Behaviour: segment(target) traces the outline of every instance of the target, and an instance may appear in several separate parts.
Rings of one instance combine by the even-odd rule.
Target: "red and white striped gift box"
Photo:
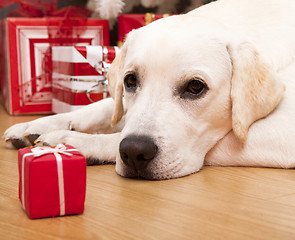
[[[77,46],[73,47],[69,46],[63,47],[53,47],[52,52],[53,74],[52,73],[53,89],[53,97],[52,106],[53,112],[58,113],[72,111],[90,103],[98,101],[109,96],[107,89],[106,74],[107,70],[119,51],[119,47],[93,46]]]

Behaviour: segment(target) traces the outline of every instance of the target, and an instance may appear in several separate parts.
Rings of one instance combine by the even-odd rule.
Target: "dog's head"
[[[186,15],[169,17],[153,23],[130,33],[120,55],[115,59],[108,75],[110,90],[115,102],[115,108],[112,121],[113,126],[120,120],[126,107],[126,124],[121,134],[122,138],[116,161],[116,170],[120,175],[128,177],[141,177],[151,179],[166,179],[184,176],[199,171],[203,164],[205,156],[212,147],[232,129],[240,142],[246,142],[248,129],[253,122],[268,115],[278,104],[284,92],[284,86],[277,81],[274,73],[251,44],[247,42],[232,41],[231,37],[224,33],[220,27],[206,22],[198,25]]]

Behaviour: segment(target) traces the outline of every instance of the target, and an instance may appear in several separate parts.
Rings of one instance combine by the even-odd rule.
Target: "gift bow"
[[[67,150],[66,146],[62,144],[58,144],[55,148],[47,147],[40,147],[32,148],[32,153],[34,153],[33,156],[38,157],[47,154],[56,154],[54,153],[62,154],[66,155],[71,156],[72,154],[66,151],[69,151],[69,149]]]
[[[67,151],[75,151],[78,153],[80,152],[76,149],[67,149],[65,145],[61,144],[58,144],[55,148],[49,147],[40,147],[32,148],[30,153],[27,153],[23,155],[22,162],[22,196],[22,204],[24,209],[26,209],[25,207],[24,186],[24,161],[27,156],[31,156],[38,157],[47,154],[54,154],[56,159],[57,165],[58,182],[59,190],[60,215],[61,216],[65,215],[65,196],[64,185],[63,166],[61,154],[62,154],[70,156],[73,155]]]

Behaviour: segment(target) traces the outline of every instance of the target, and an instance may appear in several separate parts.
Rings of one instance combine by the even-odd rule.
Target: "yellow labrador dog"
[[[293,0],[221,0],[199,8],[184,15],[174,16],[162,19],[129,34],[119,56],[115,60],[108,74],[110,91],[113,98],[98,102],[74,112],[51,116],[13,126],[4,133],[6,141],[18,147],[34,143],[55,145],[61,142],[72,145],[81,150],[90,163],[116,162],[116,170],[119,175],[126,177],[140,177],[148,179],[166,179],[179,177],[198,172],[204,164],[230,166],[253,166],[291,168],[295,168],[295,126],[295,4]]]

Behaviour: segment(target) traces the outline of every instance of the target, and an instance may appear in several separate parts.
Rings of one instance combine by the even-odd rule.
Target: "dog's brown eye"
[[[191,80],[193,81],[189,82],[188,87],[187,85],[186,91],[191,93],[194,94],[199,94],[203,91],[205,86],[204,83],[198,80]]]
[[[137,79],[135,75],[136,74],[127,74],[124,79],[124,83],[126,90],[133,91],[137,88]]]
[[[201,95],[207,90],[207,86],[206,85],[203,81],[199,80],[191,80],[187,85],[183,94],[183,97],[197,97]]]

